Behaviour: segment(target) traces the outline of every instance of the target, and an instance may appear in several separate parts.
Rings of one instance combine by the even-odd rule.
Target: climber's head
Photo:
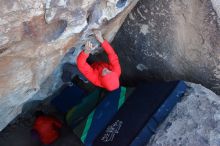
[[[103,68],[102,72],[102,76],[104,76],[111,73],[113,71],[111,71],[107,68]]]
[[[103,86],[105,88],[110,91],[112,91],[119,88],[119,77],[116,73],[111,71],[106,68],[104,68],[102,72],[102,78],[101,83]]]
[[[43,111],[36,111],[34,114],[36,118],[41,116],[45,115]]]

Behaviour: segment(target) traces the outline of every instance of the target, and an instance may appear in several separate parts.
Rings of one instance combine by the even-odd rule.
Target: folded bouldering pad
[[[125,102],[126,98],[125,93],[126,95],[126,88],[122,87],[120,87],[120,88],[112,92],[108,92],[104,98],[101,103],[99,103],[95,109],[88,115],[86,119],[81,122],[78,126],[73,129],[74,133],[79,136],[82,142],[87,146],[92,146],[93,141],[94,141],[97,136],[105,127],[112,118],[123,104]]]
[[[165,118],[171,110],[180,99],[186,89],[186,84],[182,81],[177,81],[173,82],[166,82],[148,83],[140,84],[126,101],[117,113],[113,118],[99,134],[93,143],[93,146],[126,146],[130,145],[135,146],[141,146],[146,144],[155,131],[158,126]]]
[[[101,94],[103,91],[99,88],[98,88],[90,94],[83,98],[83,99],[80,104],[77,105],[71,108],[68,112],[66,116],[66,120],[69,126],[73,128],[74,128],[88,116],[91,112],[103,99],[103,96],[102,98]]]

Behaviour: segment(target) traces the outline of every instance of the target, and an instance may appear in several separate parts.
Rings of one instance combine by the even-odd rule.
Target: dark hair
[[[34,114],[36,118],[37,117],[44,115],[44,112],[40,111],[36,111]]]

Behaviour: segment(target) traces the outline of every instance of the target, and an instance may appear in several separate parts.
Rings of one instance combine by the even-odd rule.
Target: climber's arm
[[[92,67],[86,62],[88,61],[86,61],[89,56],[89,53],[85,51],[82,51],[79,55],[77,59],[77,65],[79,70],[89,81],[98,86],[100,86],[100,81],[98,79],[98,75],[94,73],[94,71]]]
[[[100,31],[94,30],[94,31],[96,38],[101,44],[103,48],[107,54],[109,59],[110,64],[112,67],[112,71],[116,72],[120,77],[121,71],[121,69],[118,57],[114,50],[108,42],[109,41],[104,40]]]
[[[112,67],[113,68],[112,71],[116,72],[120,77],[121,71],[121,69],[118,57],[114,50],[108,42],[109,41],[104,40],[102,44],[102,46],[106,53],[107,53],[110,64]]]

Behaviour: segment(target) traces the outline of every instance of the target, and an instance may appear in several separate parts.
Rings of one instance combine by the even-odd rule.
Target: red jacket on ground
[[[52,143],[60,136],[59,131],[59,130],[62,126],[61,122],[55,118],[54,117],[46,116],[42,115],[42,116],[37,117],[34,123],[33,129],[36,130],[39,135],[40,139],[43,144],[50,144]]]
[[[114,50],[109,43],[106,40],[101,44],[106,53],[107,53],[109,61],[109,64],[104,62],[96,62],[91,65],[91,66],[87,63],[87,59],[89,56],[89,54],[87,54],[83,51],[80,53],[77,59],[77,65],[79,69],[80,72],[91,82],[95,85],[106,89],[110,91],[114,90],[118,88],[119,88],[119,78],[121,74],[121,68],[120,66],[118,57]],[[102,76],[102,70],[105,68],[107,68],[112,72],[104,76]]]

